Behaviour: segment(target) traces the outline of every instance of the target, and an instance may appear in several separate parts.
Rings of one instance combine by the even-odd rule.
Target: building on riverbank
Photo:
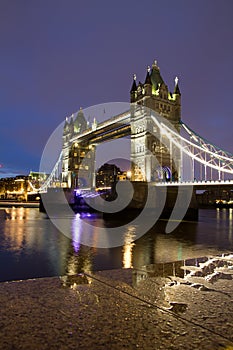
[[[48,175],[44,173],[30,171],[29,175],[18,175],[14,177],[0,178],[0,200],[11,200],[20,201],[35,200],[37,195],[37,191],[47,178]]]

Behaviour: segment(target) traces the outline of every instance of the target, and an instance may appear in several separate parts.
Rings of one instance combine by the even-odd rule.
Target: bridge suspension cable
[[[227,151],[221,149],[217,146],[209,142],[209,141],[202,137],[190,128],[185,123],[181,121],[181,125],[185,131],[186,131],[193,142],[198,144],[205,148],[209,149],[209,151],[210,151],[221,156],[229,158],[233,158],[233,154]]]
[[[54,166],[50,174],[42,186],[39,188],[39,192],[43,192],[47,191],[47,188],[51,186],[51,184],[55,181],[60,181],[61,179],[62,161],[63,152],[61,151],[57,160],[57,161]]]
[[[198,135],[193,133],[184,123],[181,123],[182,126],[189,135],[190,136],[190,140],[187,139],[174,130],[164,123],[159,121],[155,116],[150,116],[159,129],[162,135],[166,135],[172,144],[176,146],[180,150],[181,154],[185,154],[191,158],[193,162],[193,178],[194,176],[194,160],[200,164],[204,166],[204,177],[207,181],[207,168],[217,170],[219,177],[219,181],[221,178],[221,173],[233,174],[233,157],[230,153],[223,151],[219,148],[209,143],[202,138]]]

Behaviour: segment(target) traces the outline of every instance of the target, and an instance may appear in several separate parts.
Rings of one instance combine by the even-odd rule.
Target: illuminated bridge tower
[[[85,118],[84,114],[81,107],[76,116],[73,115],[70,120],[66,119],[64,126],[63,135],[63,149],[62,176],[62,180],[69,188],[84,187],[93,187],[93,182],[95,159],[95,146],[90,144],[86,141],[78,141],[78,136],[82,134],[88,127],[88,123]]]
[[[164,139],[166,136],[159,134],[151,120],[150,113],[143,109],[140,111],[140,106],[145,106],[156,112],[162,117],[166,118],[179,133],[180,131],[181,107],[181,95],[178,83],[178,78],[175,79],[175,85],[173,93],[169,92],[168,88],[163,79],[156,61],[153,62],[152,69],[148,66],[146,78],[144,83],[136,83],[136,75],[134,75],[133,85],[130,92],[132,108],[131,129],[131,151],[132,173],[132,180],[137,181],[156,181],[163,180],[167,181],[176,180],[180,177],[181,168],[180,153],[176,150],[168,148],[169,141]],[[173,159],[176,159],[175,164]]]

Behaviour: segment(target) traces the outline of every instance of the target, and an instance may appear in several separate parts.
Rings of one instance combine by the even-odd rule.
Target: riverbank
[[[233,291],[232,273],[233,255],[206,261],[196,266],[181,268],[185,273],[183,277],[167,276],[156,272],[149,266],[141,270],[125,269],[87,273],[80,275],[0,283],[0,301],[1,305],[0,328],[0,349],[55,350],[85,349],[89,350],[108,349],[143,349],[147,350],[164,349],[193,349],[214,350],[233,349],[233,315],[232,311]]]
[[[15,201],[1,200],[0,203],[0,208],[10,208],[14,207],[19,208],[17,207],[30,208],[39,208],[39,203],[38,201],[32,202],[23,202]]]

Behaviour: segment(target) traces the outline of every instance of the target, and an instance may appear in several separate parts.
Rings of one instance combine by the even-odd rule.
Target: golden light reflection
[[[135,244],[134,242],[135,236],[135,228],[131,227],[128,230],[128,231],[125,236],[125,240],[124,241],[125,243],[122,249],[123,254],[122,265],[123,263],[123,268],[132,268],[133,266],[132,261],[133,263],[133,248]]]
[[[81,246],[78,254],[71,250],[67,258],[66,269],[66,275],[69,276],[74,276],[84,272],[87,273],[91,273],[92,271],[91,251],[85,247]]]
[[[7,239],[10,243],[11,249],[15,250],[16,251],[21,249],[26,238],[25,236],[24,221],[27,216],[28,210],[22,207],[18,208],[13,207],[11,208],[5,209],[5,215],[6,221],[5,225],[4,234]],[[15,221],[14,225],[11,224],[10,221]]]
[[[77,264],[76,257],[74,256],[70,256],[67,266],[67,271],[68,275],[74,275],[78,273],[80,271],[77,271]]]
[[[11,207],[13,208],[5,208],[5,214],[4,231],[5,241],[10,248],[14,251],[20,251],[23,246],[31,247],[37,245],[39,248],[43,243],[43,235],[37,234],[38,235],[34,234],[35,230],[38,234],[40,232],[40,227],[38,222],[36,229],[32,226],[27,224],[32,220],[34,222],[39,216],[39,212],[35,209],[19,207],[20,208]]]
[[[230,208],[229,211],[229,221],[231,226],[232,226],[233,212],[233,208]]]
[[[229,242],[232,243],[233,237],[232,238],[233,234],[233,208],[230,208],[229,211]]]
[[[23,207],[21,207],[20,209],[19,207],[18,214],[19,214],[18,217],[19,220],[23,220],[25,218],[24,213],[25,211]]]

